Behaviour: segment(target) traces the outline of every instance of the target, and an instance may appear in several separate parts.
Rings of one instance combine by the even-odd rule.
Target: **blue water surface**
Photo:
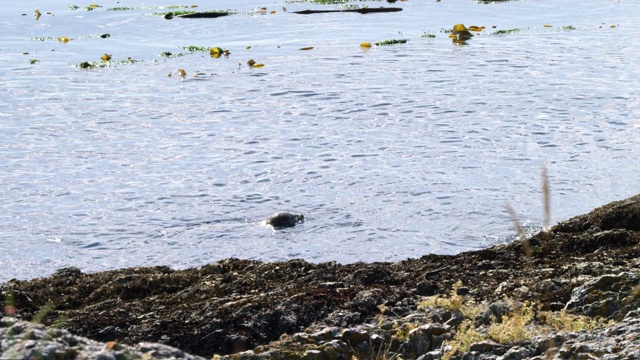
[[[88,272],[132,266],[157,265],[186,268],[234,257],[274,261],[301,258],[314,262],[396,261],[431,253],[450,254],[477,249],[513,239],[515,232],[504,204],[510,203],[529,230],[543,227],[541,165],[548,167],[554,223],[609,202],[637,194],[640,189],[640,138],[639,61],[640,9],[634,1],[515,1],[487,4],[468,0],[369,2],[326,5],[292,1],[218,1],[178,10],[230,10],[232,15],[215,19],[162,19],[167,5],[193,5],[162,1],[108,1],[89,11],[84,4],[56,0],[44,3],[25,1],[6,3],[0,15],[0,192],[0,281],[46,276],[61,267],[74,266]],[[348,6],[398,6],[402,12],[363,15],[351,13],[300,15],[292,12],[307,9],[339,9]],[[289,230],[275,231],[260,222],[272,213],[286,210],[305,214],[306,222]],[[458,23],[486,27],[465,45],[453,44],[446,31]],[[188,52],[187,46],[228,48],[229,57],[212,58],[208,52]],[[77,63],[98,62],[105,53],[112,57],[111,67],[83,69]],[[360,47],[360,43],[407,38],[406,45]],[[265,66],[251,69],[246,62],[251,59]],[[496,31],[517,29],[501,36]]]

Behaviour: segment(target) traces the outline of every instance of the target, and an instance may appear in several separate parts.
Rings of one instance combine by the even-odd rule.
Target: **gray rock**
[[[640,336],[640,318],[631,316],[635,313],[631,312],[629,317],[620,322],[605,328],[595,330],[570,333],[553,333],[546,336],[536,337],[529,341],[521,344],[501,345],[496,345],[486,342],[472,344],[469,352],[461,355],[461,359],[501,359],[505,360],[530,359],[576,359],[640,359],[640,344],[637,340]],[[498,356],[501,352],[504,355]]]
[[[402,349],[403,353],[407,354],[411,358],[415,358],[437,348],[442,344],[442,340],[438,336],[446,333],[450,331],[450,327],[442,325],[438,323],[433,323],[420,326],[410,331],[408,338]]]
[[[612,318],[621,319],[626,314],[640,305],[640,299],[633,294],[633,290],[640,282],[640,277],[632,273],[625,272],[615,275],[613,274],[601,276],[574,289],[570,298],[565,307],[566,312],[581,314],[592,317],[598,316]]]
[[[351,345],[363,342],[368,341],[370,337],[368,332],[363,330],[358,330],[353,328],[349,328],[342,332],[341,340],[346,343]]]
[[[72,334],[65,330],[33,323],[22,321],[9,317],[5,317],[0,320],[0,359],[39,359],[43,360],[76,359],[116,360],[125,359],[171,359],[204,360],[204,358],[188,354],[181,350],[166,345],[153,343],[141,343],[135,346],[128,346],[113,342],[102,343]]]
[[[476,315],[475,322],[476,326],[487,325],[491,324],[495,320],[499,322],[501,321],[502,317],[508,315],[512,310],[511,306],[505,301],[501,300],[490,304],[486,309],[481,311]]]
[[[498,360],[520,360],[529,358],[532,352],[529,349],[517,346],[510,349],[502,356],[498,357]]]

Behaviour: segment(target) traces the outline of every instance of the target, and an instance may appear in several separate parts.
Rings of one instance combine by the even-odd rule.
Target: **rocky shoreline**
[[[23,354],[29,349],[50,349],[37,352],[39,358],[64,359],[97,358],[194,358],[265,359],[526,359],[585,359],[594,358],[625,359],[640,358],[640,317],[637,310],[640,303],[640,195],[614,202],[568,220],[526,240],[451,256],[429,255],[394,263],[360,263],[341,265],[334,262],[315,264],[301,260],[267,263],[232,258],[194,269],[174,270],[167,267],[141,267],[87,274],[73,268],[61,269],[50,277],[23,281],[13,280],[0,285],[5,313],[0,328],[2,354]],[[35,325],[34,317],[45,325]]]

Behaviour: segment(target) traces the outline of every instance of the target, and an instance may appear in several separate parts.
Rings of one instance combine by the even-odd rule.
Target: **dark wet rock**
[[[266,220],[266,224],[271,226],[275,229],[283,229],[285,228],[294,227],[295,225],[304,221],[304,216],[301,214],[295,214],[287,212],[279,212],[272,215]]]
[[[427,280],[419,282],[416,286],[415,292],[417,295],[428,296],[432,296],[437,294],[441,292],[438,286],[435,282]]]
[[[539,233],[529,239],[450,256],[428,255],[395,263],[359,263],[342,265],[332,262],[315,264],[302,260],[268,263],[250,260],[228,259],[197,268],[177,270],[166,267],[140,267],[86,274],[75,268],[62,269],[49,277],[23,281],[13,280],[0,285],[0,303],[20,319],[30,320],[50,304],[41,321],[49,326],[64,317],[63,327],[75,336],[132,346],[145,342],[158,343],[209,358],[216,353],[230,358],[263,359],[305,358],[350,359],[357,353],[364,356],[385,347],[405,358],[438,358],[463,322],[461,312],[439,308],[424,308],[420,305],[425,296],[450,294],[455,282],[461,281],[456,294],[485,307],[475,322],[483,332],[493,317],[498,318],[511,311],[507,305],[533,301],[543,311],[566,311],[589,316],[601,316],[616,322],[606,330],[585,332],[564,336],[552,333],[549,340],[540,339],[520,344],[472,345],[474,353],[460,354],[458,358],[497,358],[519,345],[509,356],[543,357],[552,352],[564,358],[581,358],[586,347],[598,354],[606,354],[607,349],[593,343],[611,338],[621,339],[619,353],[631,356],[637,351],[623,336],[639,336],[634,310],[638,308],[638,277],[640,273],[640,195],[629,199],[613,203]],[[347,329],[354,332],[349,344],[342,338]],[[430,329],[448,329],[444,334],[429,333]]]
[[[568,233],[577,232],[584,232],[595,226],[599,230],[605,230],[620,229],[636,231],[640,231],[640,194],[628,199],[613,202],[598,208],[587,214],[574,217],[553,227],[552,232],[564,232]]]

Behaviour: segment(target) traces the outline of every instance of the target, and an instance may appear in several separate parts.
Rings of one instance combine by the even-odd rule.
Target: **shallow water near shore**
[[[70,3],[55,1],[46,4],[12,3],[0,14],[0,97],[4,106],[0,111],[0,198],[4,207],[0,215],[0,281],[45,276],[66,265],[90,271],[142,265],[198,266],[228,257],[273,260],[300,258],[315,262],[394,261],[430,253],[452,254],[510,240],[515,234],[503,204],[510,202],[524,223],[533,230],[542,226],[541,164],[549,168],[552,197],[552,223],[586,212],[599,205],[636,194],[640,188],[638,100],[640,8],[631,1],[616,2],[528,1],[482,4],[471,1],[411,1],[394,3],[402,12],[364,15],[343,13],[300,15],[291,12],[308,9],[335,9],[340,6],[285,2],[217,2],[214,8],[198,3],[198,11],[226,9],[235,13],[218,19],[164,19],[156,14],[166,2],[108,2],[93,10],[69,9]],[[286,210],[305,214],[305,224],[277,232],[259,223],[271,213]],[[458,23],[487,27],[464,45],[455,45],[444,31]],[[114,61],[136,60],[103,68],[80,69],[76,63],[98,61],[107,52]],[[229,48],[229,57],[212,58],[207,51],[190,53],[181,47],[194,46]],[[407,44],[361,48],[359,43],[408,38]],[[370,7],[391,6],[384,2],[357,2]],[[261,69],[246,66],[249,58],[265,65]],[[518,28],[505,36],[491,33]],[[165,51],[185,56],[163,58]],[[126,6],[134,9],[116,11],[108,9]]]

